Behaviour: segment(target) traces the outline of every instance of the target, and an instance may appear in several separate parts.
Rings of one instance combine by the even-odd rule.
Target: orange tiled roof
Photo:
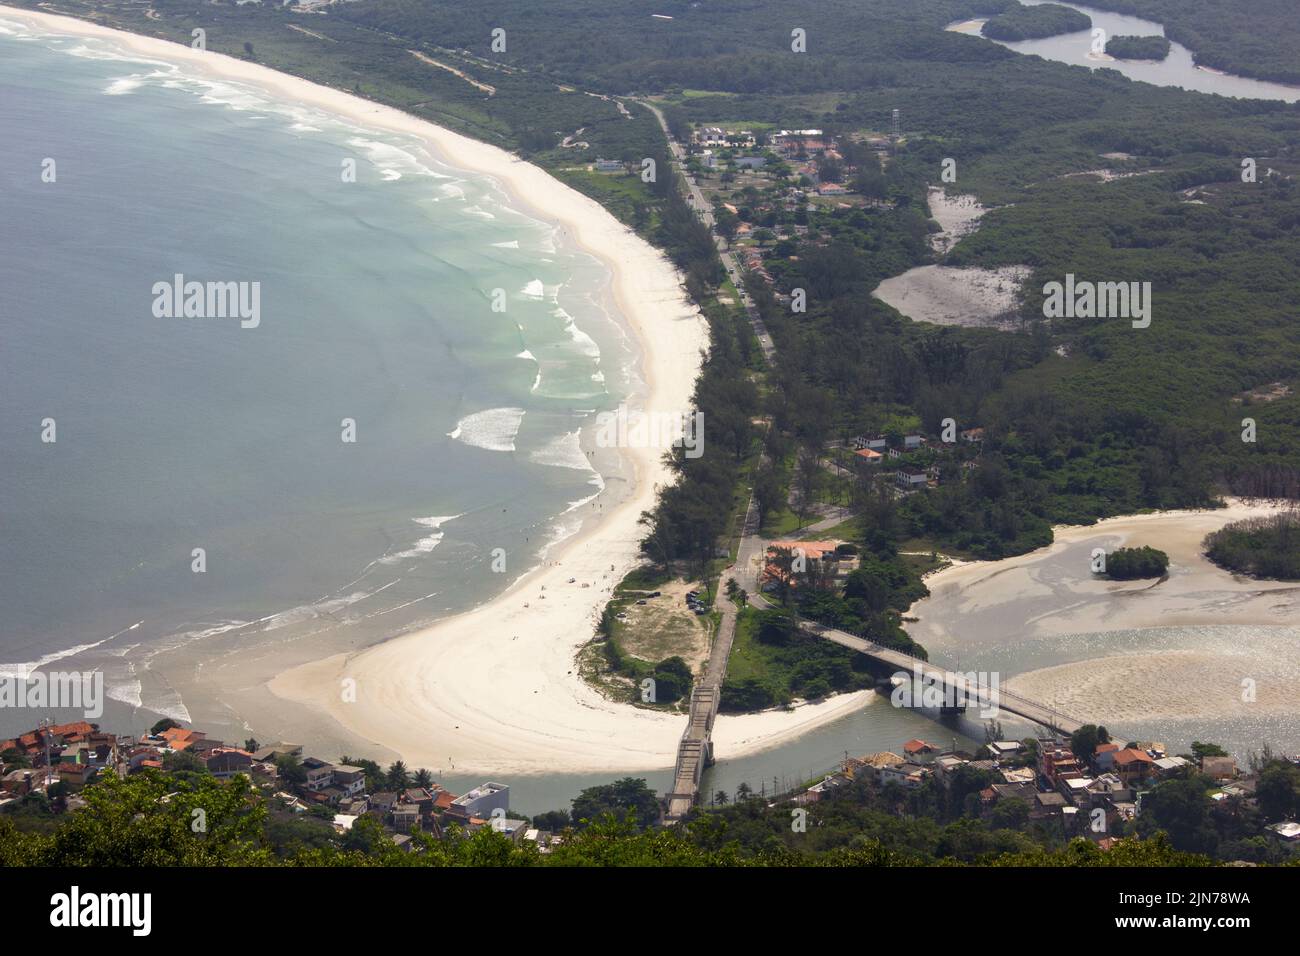
[[[189,729],[176,727],[164,730],[160,735],[173,750],[184,750],[192,744],[205,737],[204,733]]]

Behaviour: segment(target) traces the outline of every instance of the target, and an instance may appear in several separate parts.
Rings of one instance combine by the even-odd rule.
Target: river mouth
[[[1038,39],[1011,42],[990,40],[1016,52],[1072,65],[1113,69],[1134,80],[1162,86],[1232,97],[1277,100],[1290,103],[1300,101],[1300,87],[1244,77],[1197,65],[1190,49],[1170,40],[1170,54],[1162,61],[1138,60],[1120,60],[1105,54],[1093,54],[1093,29],[1104,29],[1107,38],[1118,36],[1165,36],[1162,24],[1133,16],[1113,13],[1074,3],[1058,3],[1090,16],[1093,22],[1091,29]],[[945,30],[978,36],[986,19],[975,19],[950,23]],[[1021,0],[1027,7],[1058,0]]]
[[[961,670],[996,673],[1006,688],[1078,718],[1136,738],[1161,740],[1178,749],[1213,732],[1215,741],[1241,756],[1266,744],[1292,749],[1300,742],[1300,717],[1293,706],[1300,688],[1300,588],[1293,582],[1256,581],[1231,574],[1211,564],[1200,551],[1204,535],[1228,522],[1269,509],[1236,503],[1220,511],[1158,513],[1106,520],[1090,527],[1056,529],[1056,542],[1049,548],[1003,561],[966,565],[939,573],[928,581],[932,595],[915,605],[908,633],[938,659]],[[1156,546],[1170,555],[1170,574],[1162,581],[1113,582],[1090,574],[1091,550],[1143,545]],[[1008,621],[1024,623],[1009,630]]]

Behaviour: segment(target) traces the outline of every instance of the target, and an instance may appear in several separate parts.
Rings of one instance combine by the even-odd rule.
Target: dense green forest
[[[1017,3],[1005,12],[988,20],[983,26],[981,32],[991,39],[1006,41],[1017,41],[1042,38],[1089,29],[1093,23],[1088,16],[1071,8],[1049,3],[1027,6]]]
[[[1168,55],[1171,48],[1170,40],[1160,36],[1114,36],[1107,41],[1105,52],[1109,55],[1120,59],[1139,60],[1164,60]]]
[[[1157,21],[1164,26],[1166,36],[1192,50],[1198,63],[1242,75],[1300,85],[1300,16],[1293,0],[1087,0],[1089,6]]]
[[[1217,564],[1237,572],[1267,579],[1300,580],[1300,514],[1290,511],[1267,517],[1251,518],[1231,523],[1206,537],[1204,544],[1207,556]]]

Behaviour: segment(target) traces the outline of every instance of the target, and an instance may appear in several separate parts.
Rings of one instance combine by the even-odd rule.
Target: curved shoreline
[[[635,476],[628,494],[548,555],[543,565],[524,574],[499,595],[470,610],[357,651],[313,661],[266,679],[251,668],[223,680],[255,679],[276,696],[241,713],[251,729],[265,735],[281,724],[288,705],[313,718],[312,732],[301,741],[324,752],[359,738],[410,763],[447,773],[536,774],[660,769],[672,765],[685,718],[606,701],[578,677],[574,655],[590,638],[608,595],[624,574],[639,563],[640,514],[654,504],[657,486],[671,477],[659,459],[665,448],[620,449]],[[665,257],[592,200],[517,157],[389,107],[250,62],[59,15],[0,5],[0,14],[51,33],[111,40],[134,53],[191,67],[218,78],[248,84],[284,100],[314,107],[364,127],[416,137],[434,157],[450,166],[492,179],[516,206],[559,228],[563,238],[600,261],[610,273],[609,289],[622,321],[639,345],[643,392],[627,402],[648,414],[680,414],[688,408],[709,332],[701,314],[685,297],[677,271]],[[858,703],[852,696],[783,712],[720,719],[719,729],[729,757],[767,749],[844,714]],[[345,702],[339,688],[345,678],[355,682],[355,702]]]

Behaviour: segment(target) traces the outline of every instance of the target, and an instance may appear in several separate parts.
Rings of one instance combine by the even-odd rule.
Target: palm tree
[[[414,780],[416,786],[425,789],[431,788],[433,782],[432,773],[427,768],[421,768],[415,773]]]
[[[742,802],[746,801],[752,796],[752,789],[747,783],[743,782],[737,787],[736,794],[736,802]]]
[[[727,805],[729,802],[729,794],[724,790],[721,789],[717,790],[713,801],[718,805]]]
[[[397,791],[407,788],[410,784],[410,775],[404,763],[399,760],[390,765],[387,772],[387,783],[390,790]]]
[[[243,749],[248,752],[252,753],[260,749],[260,743],[254,738],[251,737],[245,740]]]

